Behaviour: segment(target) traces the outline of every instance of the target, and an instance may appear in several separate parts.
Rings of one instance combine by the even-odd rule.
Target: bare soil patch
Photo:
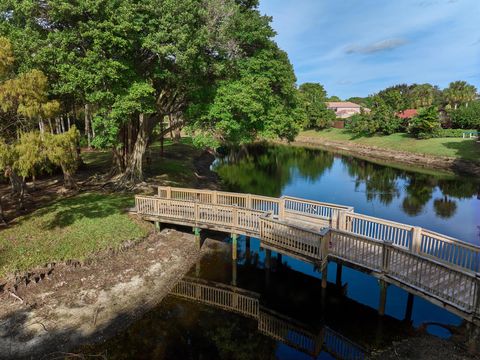
[[[108,251],[82,263],[71,261],[60,264],[55,264],[30,272],[26,277],[12,278],[2,286],[0,297],[0,353],[3,358],[37,358],[50,352],[66,351],[86,342],[100,341],[109,337],[158,304],[174,285],[178,282],[209,247],[204,245],[202,252],[196,247],[193,235],[167,229],[159,233],[152,232],[143,242],[135,244],[125,244],[124,250],[116,252]]]

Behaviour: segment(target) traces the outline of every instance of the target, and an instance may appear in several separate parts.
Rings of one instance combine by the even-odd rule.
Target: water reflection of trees
[[[394,168],[347,156],[342,156],[341,163],[345,166],[348,173],[354,180],[357,191],[363,187],[367,201],[378,201],[385,205],[391,204],[394,199],[401,198],[401,206],[403,211],[410,216],[416,216],[420,214],[432,198],[436,194],[433,204],[433,209],[438,217],[449,218],[455,214],[458,205],[456,201],[480,195],[480,187],[479,182],[464,178],[445,178]],[[279,196],[285,186],[291,182],[294,176],[300,176],[312,182],[319,180],[326,170],[331,169],[334,163],[334,155],[330,152],[305,148],[281,146],[253,146],[239,151],[233,151],[227,156],[219,161],[216,167],[217,171],[230,190],[262,194],[270,196]]]
[[[215,168],[219,175],[230,190],[234,190],[276,197],[280,195],[283,188],[289,183],[296,172],[301,176],[311,181],[317,181],[326,170],[332,167],[334,158],[333,154],[326,152],[321,152],[311,149],[297,147],[275,146],[253,146],[245,150],[232,151],[229,155],[219,160]]]

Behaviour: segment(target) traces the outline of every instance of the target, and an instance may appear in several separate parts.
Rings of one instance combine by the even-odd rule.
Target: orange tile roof
[[[406,110],[396,113],[397,117],[404,119],[408,119],[412,118],[418,114],[418,111],[415,109],[406,109]]]
[[[361,106],[352,102],[346,102],[348,101],[343,102],[327,102],[327,107],[338,108],[360,108]]]

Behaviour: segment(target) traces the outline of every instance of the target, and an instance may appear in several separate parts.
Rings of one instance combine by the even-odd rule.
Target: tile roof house
[[[402,119],[410,119],[417,115],[418,113],[419,112],[415,109],[406,109],[406,110],[396,113],[396,116]]]
[[[352,102],[344,101],[340,101],[342,102],[327,102],[326,104],[328,109],[333,110],[338,118],[347,118],[355,114],[360,114],[361,110],[362,109],[367,112],[371,111],[370,110]]]

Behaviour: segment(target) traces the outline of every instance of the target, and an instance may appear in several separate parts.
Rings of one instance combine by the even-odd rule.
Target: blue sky
[[[288,53],[300,84],[304,82],[321,82],[329,94],[347,98],[353,96],[367,96],[388,86],[400,83],[430,83],[445,87],[453,80],[466,80],[480,89],[480,0],[260,0],[260,12],[273,17],[273,27],[277,32],[276,40],[280,47]]]

